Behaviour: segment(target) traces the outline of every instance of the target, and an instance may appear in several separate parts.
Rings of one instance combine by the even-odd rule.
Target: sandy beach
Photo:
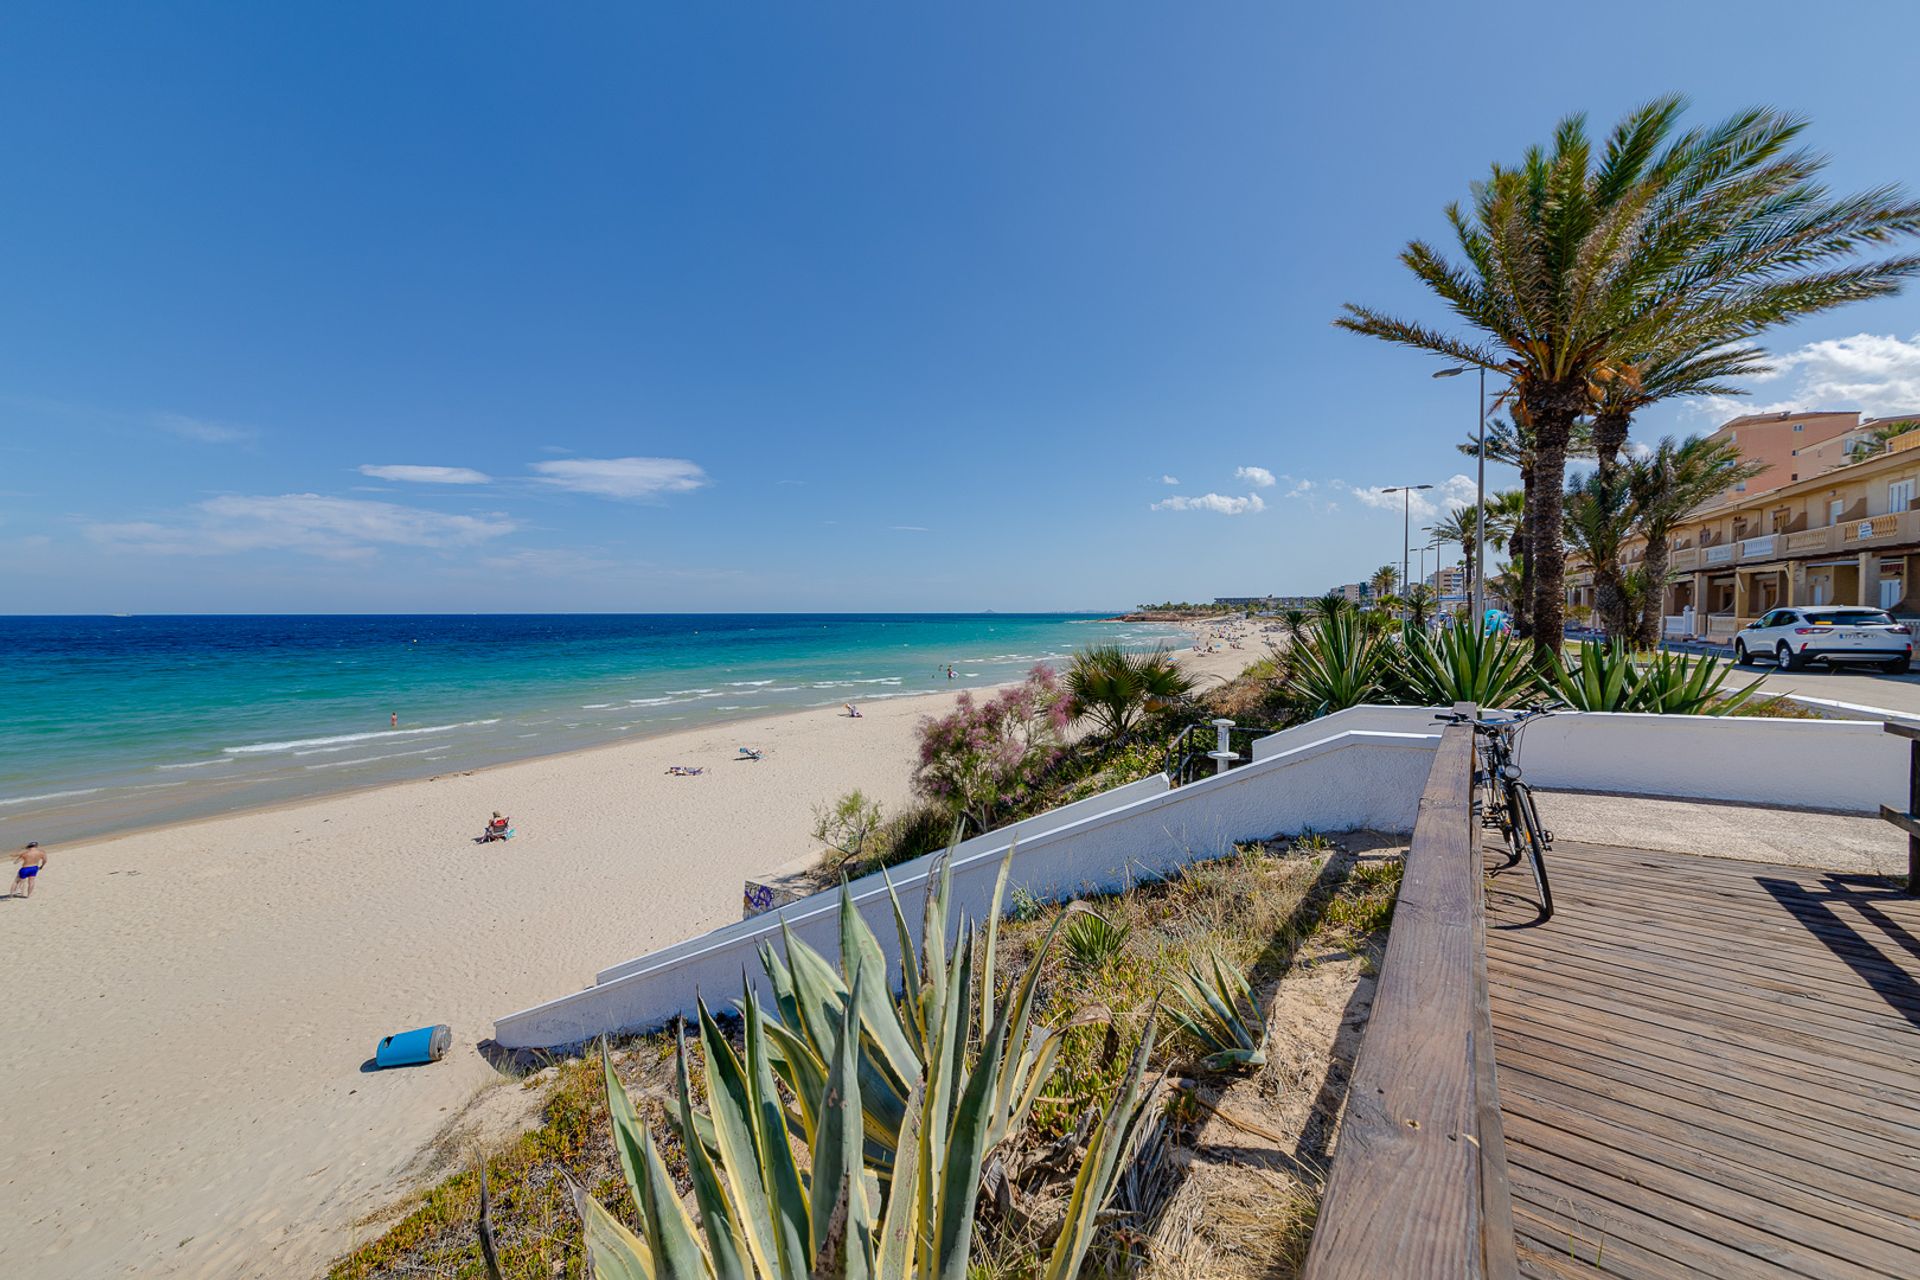
[[[829,709],[724,725],[56,849],[32,900],[0,900],[9,999],[0,1008],[0,1064],[11,1087],[0,1166],[0,1275],[309,1276],[385,1222],[385,1210],[437,1168],[425,1152],[463,1111],[512,1120],[522,1097],[475,1052],[496,1016],[588,984],[595,969],[737,918],[744,879],[811,854],[811,808],[856,786],[892,809],[908,801],[916,722],[951,705],[947,694],[869,703],[858,720]],[[454,1050],[432,1068],[363,1071],[380,1036],[432,1022],[453,1026]],[[1196,672],[1234,674],[1260,654],[1250,634],[1246,649],[1182,655]],[[471,839],[493,809],[512,814],[518,838],[481,846]],[[706,767],[700,778],[667,777],[671,764]],[[739,745],[764,748],[764,761],[737,761]]]

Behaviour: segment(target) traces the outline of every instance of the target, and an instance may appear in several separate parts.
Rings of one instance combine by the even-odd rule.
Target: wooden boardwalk
[[[1543,1277],[1920,1277],[1920,904],[1870,877],[1562,842],[1549,858],[1557,915],[1538,925],[1519,868],[1495,876],[1487,893],[1487,967],[1520,1274]]]

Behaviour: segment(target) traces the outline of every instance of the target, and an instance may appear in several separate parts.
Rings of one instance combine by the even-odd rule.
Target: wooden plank
[[[1920,837],[1920,819],[1916,819],[1913,815],[1882,804],[1879,809],[1881,817],[1904,832],[1910,837]]]
[[[1496,1025],[1503,1059],[1518,1069],[1544,1071],[1572,1084],[1590,1076],[1619,1090],[1618,1095],[1654,1113],[1746,1139],[1793,1158],[1832,1162],[1834,1168],[1852,1170],[1900,1188],[1906,1197],[1920,1196],[1920,1151],[1887,1137],[1846,1127],[1847,1116],[1838,1125],[1817,1099],[1795,1092],[1793,1114],[1781,1109],[1782,1093],[1764,1090],[1736,1092],[1729,1081],[1712,1077],[1704,1084],[1623,1058],[1619,1047],[1590,1040],[1542,1035],[1538,1029],[1503,1020]],[[1588,1079],[1587,1087],[1604,1088]]]
[[[1683,1008],[1699,1004],[1749,1021],[1761,1033],[1788,1028],[1836,1047],[1845,1046],[1868,1060],[1911,1060],[1920,1043],[1912,1023],[1887,1005],[1876,1011],[1831,1008],[1741,983],[1737,974],[1670,967],[1659,955],[1647,952],[1636,958],[1604,954],[1542,937],[1510,939],[1494,965],[1523,970],[1537,967],[1563,980],[1588,981],[1614,991],[1634,991],[1649,999]],[[1899,1041],[1911,1038],[1913,1042],[1903,1054]]]
[[[1503,1144],[1497,1107],[1482,1105],[1481,1093],[1497,1093],[1484,971],[1484,934],[1479,857],[1470,818],[1475,746],[1471,726],[1451,725],[1444,729],[1420,802],[1374,1004],[1355,1064],[1328,1184],[1305,1270],[1308,1280],[1485,1277],[1501,1280],[1517,1274],[1505,1169],[1486,1158]]]
[[[1582,1012],[1555,1008],[1538,999],[1501,1000],[1496,997],[1496,1033],[1511,1022],[1536,1025],[1563,1042],[1585,1035],[1601,1043],[1609,1053],[1652,1070],[1742,1093],[1753,1105],[1773,1107],[1781,1095],[1793,1096],[1808,1118],[1819,1118],[1839,1129],[1876,1134],[1892,1143],[1920,1143],[1920,1103],[1911,1090],[1863,1087],[1847,1082],[1836,1083],[1826,1071],[1725,1052],[1725,1046],[1695,1034],[1675,1034],[1666,1028],[1594,1019]]]
[[[1816,1280],[1858,1280],[1863,1276],[1883,1276],[1890,1280],[1910,1280],[1910,1274],[1833,1254],[1795,1233],[1811,1221],[1753,1196],[1726,1189],[1709,1180],[1618,1149],[1590,1137],[1587,1130],[1605,1131],[1595,1123],[1576,1130],[1551,1123],[1524,1099],[1505,1094],[1505,1120],[1513,1137],[1512,1164],[1550,1171],[1554,1176],[1634,1211],[1646,1221],[1641,1230],[1651,1234],[1659,1222],[1717,1242],[1732,1251]],[[1864,1251],[1874,1243],[1855,1234],[1846,1236],[1845,1247]],[[1579,1125],[1585,1118],[1556,1113],[1553,1118]],[[1730,1269],[1705,1272],[1717,1276],[1737,1273]],[[1821,1234],[1822,1241],[1833,1238],[1830,1230]]]

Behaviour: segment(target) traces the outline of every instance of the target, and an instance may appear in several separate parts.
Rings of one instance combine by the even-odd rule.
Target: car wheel
[[[1880,664],[1880,669],[1889,674],[1905,674],[1911,669],[1911,656],[1904,656],[1888,660]]]
[[[1779,644],[1776,654],[1776,662],[1780,669],[1792,671],[1800,669],[1804,664],[1804,659],[1795,653],[1787,643],[1783,641]]]
[[[1736,640],[1734,648],[1734,660],[1737,665],[1753,665],[1753,659],[1743,641]]]

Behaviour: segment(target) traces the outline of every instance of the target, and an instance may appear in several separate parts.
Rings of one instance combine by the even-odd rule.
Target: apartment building
[[[1668,635],[1724,639],[1773,608],[1796,605],[1859,604],[1883,607],[1906,617],[1920,614],[1920,430],[1891,438],[1879,451],[1804,478],[1702,508],[1674,531],[1662,601]],[[1584,564],[1569,564],[1568,604],[1577,617],[1593,607],[1592,574]],[[1644,547],[1634,543],[1622,557],[1629,571],[1644,561]],[[1862,424],[1864,429],[1898,420],[1890,417]]]
[[[1722,494],[1721,502],[1731,502],[1799,481],[1846,462],[1851,443],[1862,436],[1860,413],[1853,411],[1811,411],[1746,415],[1729,420],[1710,436],[1734,445],[1746,459],[1763,464],[1765,470]]]
[[[1467,576],[1463,565],[1438,568],[1426,578],[1426,583],[1440,599],[1457,598],[1464,598],[1467,590]]]

